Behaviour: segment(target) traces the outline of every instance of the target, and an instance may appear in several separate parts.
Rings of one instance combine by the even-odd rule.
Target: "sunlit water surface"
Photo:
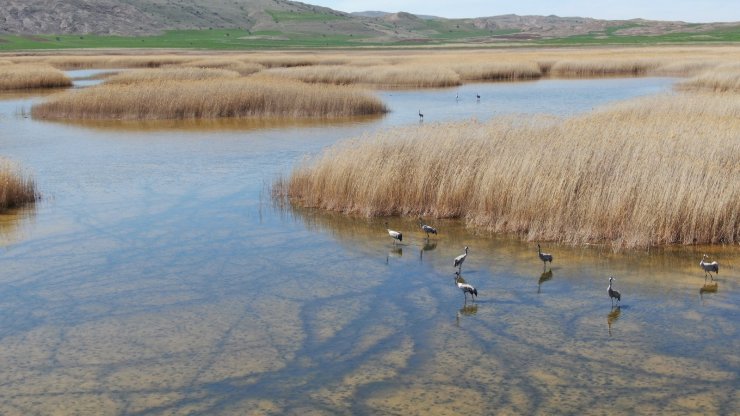
[[[535,413],[611,414],[615,413],[738,414],[740,343],[738,335],[738,247],[674,247],[616,254],[603,247],[544,246],[556,259],[545,271],[533,244],[502,236],[478,234],[453,221],[434,221],[441,233],[427,242],[413,220],[389,219],[391,227],[404,232],[403,243],[394,246],[382,221],[272,205],[267,186],[302,159],[337,141],[389,126],[417,124],[419,109],[425,114],[425,123],[517,113],[546,113],[567,116],[630,97],[671,90],[671,79],[611,79],[590,81],[546,81],[512,84],[480,84],[445,90],[379,92],[393,111],[385,117],[332,122],[268,121],[222,121],[147,123],[63,123],[36,121],[26,116],[32,103],[44,97],[6,94],[0,97],[0,152],[33,172],[44,199],[35,206],[0,217],[0,414],[454,414]],[[466,301],[454,283],[452,259],[470,246],[461,276],[480,291],[477,302]],[[705,251],[722,264],[717,280],[705,279],[698,262]],[[611,274],[623,296],[620,308],[612,308],[606,289]]]

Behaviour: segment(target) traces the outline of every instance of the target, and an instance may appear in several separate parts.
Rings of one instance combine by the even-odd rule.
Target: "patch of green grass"
[[[271,15],[275,22],[286,21],[300,22],[313,21],[344,20],[344,16],[327,13],[314,12],[312,13],[304,13],[284,11],[268,10],[266,12]]]
[[[158,48],[191,49],[249,49],[311,47],[334,47],[351,46],[361,44],[362,37],[358,36],[331,34],[333,35],[286,33],[275,31],[251,32],[243,30],[216,29],[212,30],[187,30],[169,31],[161,35],[134,37],[87,35],[46,35],[30,37],[18,36],[0,36],[0,51],[19,50],[98,48]]]
[[[379,46],[418,45],[424,43],[444,44],[486,39],[497,35],[518,34],[519,30],[488,30],[475,28],[471,25],[459,25],[436,21],[427,21],[419,32],[419,38],[412,41],[384,42],[374,42],[372,38],[342,34],[296,33],[277,31],[250,32],[241,29],[186,30],[168,31],[159,35],[134,37],[87,35],[38,35],[34,36],[0,35],[0,51],[35,50],[46,49],[113,48],[155,48],[224,50],[257,49],[319,48],[328,47]],[[628,24],[610,28],[603,32],[553,39],[529,40],[523,43],[547,46],[609,45],[628,45],[670,43],[723,43],[740,42],[740,26],[697,33],[675,33],[652,36],[631,36],[615,35],[616,31],[640,24]],[[334,15],[320,14],[325,17]]]
[[[563,38],[538,40],[537,43],[545,45],[562,45],[566,46],[575,45],[638,44],[681,43],[709,43],[740,42],[740,26],[734,28],[722,29],[710,31],[693,33],[683,32],[658,35],[636,35],[632,36],[614,35],[614,32],[625,27],[617,27],[608,29],[606,34],[592,34],[572,36]]]
[[[641,25],[637,23],[629,23],[625,24],[611,27],[609,27],[605,30],[605,34],[609,36],[616,36],[616,32],[620,30],[633,28],[636,27],[640,27]]]
[[[511,34],[520,32],[520,30],[514,29],[501,29],[493,30],[481,29],[469,24],[460,24],[451,22],[436,20],[426,20],[421,23],[425,26],[418,31],[424,36],[428,38],[431,43],[443,43],[447,41],[454,41],[456,42],[467,39],[479,39],[499,35]]]

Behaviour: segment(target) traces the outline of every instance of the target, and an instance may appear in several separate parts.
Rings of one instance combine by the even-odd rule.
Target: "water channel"
[[[432,221],[441,232],[427,242],[413,219],[368,219],[272,204],[268,185],[303,159],[338,141],[392,126],[419,124],[417,111],[425,112],[424,123],[534,113],[570,116],[627,98],[670,91],[674,80],[669,77],[472,84],[453,89],[376,92],[392,110],[385,117],[336,121],[216,121],[141,123],[121,122],[65,123],[34,120],[28,115],[31,104],[44,99],[43,94],[0,94],[0,154],[22,164],[34,177],[44,198],[34,206],[0,217],[0,414],[505,414],[609,414],[616,413],[738,414],[740,394],[739,279],[740,248],[734,247],[672,247],[615,253],[607,247],[542,246],[556,258],[545,270],[533,243],[475,232],[454,221]],[[452,259],[470,246],[461,276],[480,291],[477,302],[466,301],[454,282]],[[723,265],[716,281],[706,280],[698,262],[706,252]],[[623,296],[620,308],[613,308],[605,290],[611,275]],[[405,233],[402,244],[394,245],[383,227],[384,220]]]

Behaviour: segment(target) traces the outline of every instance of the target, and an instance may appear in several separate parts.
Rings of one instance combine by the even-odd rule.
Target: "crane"
[[[393,240],[394,245],[396,244],[396,240],[400,242],[402,241],[402,233],[387,228],[387,231],[389,235]],[[385,226],[388,227],[388,223],[386,221]]]
[[[429,239],[429,234],[433,234],[437,235],[437,229],[431,226],[424,224],[420,218],[419,220],[419,224],[422,230],[422,231],[426,233],[427,239]]]
[[[543,270],[546,266],[546,262],[550,262],[550,266],[552,267],[552,263],[553,257],[551,254],[541,252],[540,244],[539,243],[537,244],[538,250],[538,255],[541,261],[543,261]]]
[[[618,303],[621,303],[621,293],[618,291],[613,289],[612,286],[612,280],[617,280],[612,277],[609,277],[609,285],[607,291],[613,306],[613,299],[617,299]]]
[[[458,256],[454,259],[454,267],[458,267],[458,274],[461,269],[461,267],[467,256],[468,252],[468,248],[467,245],[464,249],[465,253]]]
[[[712,278],[712,282],[714,280],[711,274],[711,271],[718,275],[719,265],[716,260],[710,263],[703,261],[709,257],[705,254],[704,254],[701,261],[699,262],[700,266],[705,272],[705,281],[708,273],[711,278]]]
[[[476,298],[473,298],[478,296],[478,292],[476,288],[469,284],[462,282],[459,270],[455,274],[455,282],[458,288],[464,293],[465,301],[467,300],[467,294],[469,293],[471,294],[471,298],[474,302]]]

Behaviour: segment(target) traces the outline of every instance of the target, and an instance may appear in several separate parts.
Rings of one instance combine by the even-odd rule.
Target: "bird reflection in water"
[[[457,311],[456,318],[456,325],[459,326],[461,316],[472,316],[477,314],[478,309],[478,305],[474,303],[473,304],[469,304],[465,303],[462,308]]]
[[[719,283],[715,282],[707,284],[706,282],[699,290],[700,296],[703,305],[704,299],[703,295],[707,293],[713,294],[718,292],[718,284]]]
[[[421,246],[420,253],[420,261],[424,260],[423,259],[423,253],[426,251],[431,251],[436,249],[437,245],[437,241],[435,241],[425,240],[423,245]]]
[[[386,264],[389,264],[389,260],[391,257],[395,258],[399,258],[402,257],[403,253],[403,248],[401,247],[396,246],[389,251],[386,258]]]
[[[618,320],[620,316],[621,312],[621,306],[615,306],[617,307],[612,307],[612,308],[610,312],[607,316],[608,332],[610,337],[612,334],[612,324]]]
[[[546,282],[552,279],[553,275],[553,273],[551,269],[547,271],[542,273],[538,280],[538,288],[537,293],[540,293],[542,283]]]

